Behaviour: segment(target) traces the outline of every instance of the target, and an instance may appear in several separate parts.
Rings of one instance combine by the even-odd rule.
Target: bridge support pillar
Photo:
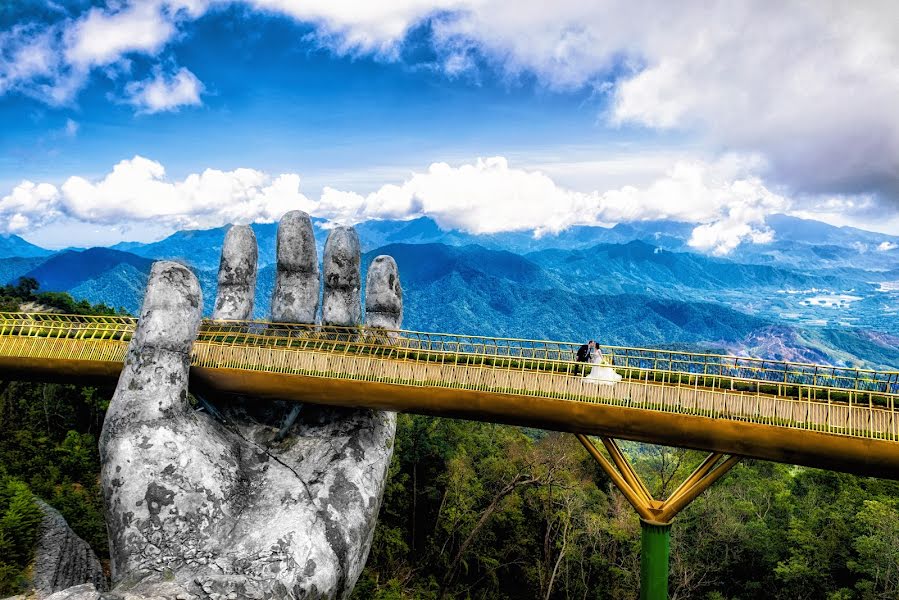
[[[613,438],[601,438],[611,460],[607,459],[584,434],[576,434],[579,440],[633,507],[641,519],[641,600],[666,600],[668,596],[670,533],[672,522],[679,512],[733,467],[740,459],[736,456],[725,457],[719,453],[712,453],[700,464],[688,478],[663,501],[654,499]]]
[[[640,600],[665,600],[668,596],[670,538],[671,523],[665,524],[641,520],[641,565]]]

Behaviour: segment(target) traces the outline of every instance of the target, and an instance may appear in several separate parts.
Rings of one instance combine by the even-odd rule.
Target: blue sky
[[[585,2],[565,0],[548,12],[541,2],[502,3],[495,0],[406,1],[383,6],[285,0],[114,0],[92,2],[20,2],[0,8],[0,233],[14,233],[46,246],[110,244],[125,239],[153,240],[176,229],[275,219],[291,207],[340,222],[429,215],[443,225],[480,233],[508,229],[554,232],[576,224],[608,225],[633,220],[664,218],[695,222],[694,247],[724,255],[738,244],[770,241],[764,217],[777,211],[899,234],[899,114],[892,107],[899,94],[899,22],[890,3],[851,7],[823,2],[813,8],[789,1],[765,13],[688,1],[674,10],[665,3]]]

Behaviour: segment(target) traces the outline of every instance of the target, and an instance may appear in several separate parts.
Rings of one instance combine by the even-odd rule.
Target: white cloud
[[[95,182],[76,176],[68,178],[60,187],[47,183],[23,182],[0,202],[0,232],[22,233],[59,219],[73,219],[87,224],[114,225],[123,223],[146,222],[171,229],[213,227],[233,222],[273,221],[292,208],[312,209],[312,204],[299,191],[300,178],[296,175],[283,175],[275,178],[254,169],[238,169],[228,172],[210,169],[175,182],[166,181],[164,167],[158,162],[138,156],[118,163],[109,174]]]
[[[877,246],[877,250],[883,252],[891,251],[899,248],[899,244],[892,242],[888,241],[884,241]]]
[[[149,54],[156,54],[175,34],[175,23],[165,11],[163,3],[158,1],[142,1],[129,4],[119,10],[108,10],[94,7],[83,16],[67,27],[65,33],[65,58],[71,64],[77,67],[87,68],[111,64],[127,53],[134,52]]]
[[[594,221],[598,200],[594,195],[575,192],[558,186],[543,173],[510,168],[505,158],[493,157],[457,167],[442,163],[433,163],[426,172],[415,174],[401,185],[386,185],[367,196],[325,188],[320,207],[329,218],[352,222],[375,218],[410,218],[423,215],[431,216],[442,226],[449,229],[460,229],[475,233],[490,233],[501,231],[536,230],[540,232],[561,230],[585,220]]]
[[[802,190],[818,193],[823,190],[854,193],[886,186],[896,190],[899,165],[899,116],[893,108],[899,89],[899,8],[895,3],[817,3],[813,4],[779,3],[777,10],[759,10],[755,6],[717,5],[705,21],[692,21],[699,28],[687,35],[695,12],[675,21],[664,35],[653,37],[642,44],[646,68],[623,80],[614,92],[613,119],[660,128],[674,127],[702,131],[712,143],[733,149],[751,149],[765,154],[776,176]]]
[[[8,31],[0,33],[0,95],[10,92],[19,92],[52,105],[63,105],[71,103],[88,80],[92,71],[116,65],[127,67],[127,56],[134,54],[156,57],[178,35],[180,27],[203,14],[210,4],[208,0],[134,0],[122,2],[109,2],[106,8],[94,7],[75,18],[67,18],[51,23],[18,24]]]
[[[13,189],[10,194],[0,199],[0,223],[6,222],[6,227],[0,227],[0,231],[7,233],[23,233],[52,221],[61,215],[57,206],[59,199],[59,192],[55,186],[45,183],[38,184],[25,180]]]
[[[37,95],[52,103],[52,95],[40,92],[46,87],[54,85],[56,80],[62,78],[59,53],[53,28],[45,29],[31,25],[17,25],[6,31],[0,32],[0,96],[15,91]]]
[[[153,76],[143,81],[131,82],[126,86],[125,91],[129,103],[137,107],[139,112],[148,114],[167,111],[175,111],[184,106],[196,106],[202,104],[200,96],[204,89],[203,85],[193,73],[184,67],[171,75],[167,75],[158,70],[154,72]]]
[[[166,179],[164,166],[157,162],[139,156],[117,163],[109,174],[95,181],[73,175],[60,186],[24,182],[0,203],[0,223],[8,223],[6,231],[27,231],[55,220],[66,219],[103,226],[143,222],[172,229],[212,227],[232,223],[275,220],[288,210],[300,209],[335,222],[351,224],[371,219],[410,219],[426,215],[446,229],[458,229],[477,234],[507,231],[533,231],[536,236],[558,232],[576,225],[608,226],[620,222],[665,219],[698,224],[689,243],[698,249],[725,254],[743,242],[763,243],[771,240],[771,232],[764,226],[766,215],[787,211],[791,202],[766,188],[748,169],[754,162],[727,156],[716,162],[680,161],[644,187],[627,186],[604,191],[582,192],[561,186],[543,172],[512,167],[504,157],[494,157],[456,166],[435,162],[425,172],[413,173],[401,183],[384,185],[367,195],[325,187],[318,201],[310,199],[300,191],[300,175],[284,174],[274,177],[254,169],[218,170],[210,169],[175,182]]]
[[[299,21],[315,23],[319,26],[319,36],[341,52],[359,51],[376,52],[389,56],[394,54],[396,44],[402,40],[410,27],[423,18],[438,11],[464,9],[470,5],[469,0],[395,0],[387,2],[360,2],[356,0],[322,0],[309,2],[294,0],[243,0],[247,4],[260,10],[284,14]]]

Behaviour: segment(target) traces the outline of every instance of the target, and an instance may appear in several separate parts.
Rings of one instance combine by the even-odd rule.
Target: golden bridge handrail
[[[354,349],[378,353],[414,352],[441,355],[440,363],[452,355],[454,364],[463,361],[523,361],[522,365],[539,362],[548,368],[553,362],[571,366],[579,344],[573,342],[465,335],[404,330],[389,331],[369,328],[290,324],[259,321],[204,321],[198,339],[207,342],[273,347],[298,344],[333,351]],[[783,393],[785,388],[798,386],[826,392],[869,394],[888,397],[899,396],[899,371],[883,371],[673,350],[600,345],[608,365],[628,373],[633,371],[670,381],[675,377],[728,380],[732,386],[738,383],[780,387],[776,393]],[[137,321],[134,317],[67,315],[44,313],[0,313],[0,335],[129,340]]]
[[[230,389],[239,391],[246,382],[256,380],[256,393],[269,394],[285,389],[279,374],[390,384],[409,387],[453,389],[445,409],[470,400],[465,391],[496,393],[505,418],[519,417],[517,404],[509,405],[502,397],[520,397],[525,407],[530,399],[597,404],[819,432],[846,437],[899,442],[899,419],[895,409],[899,398],[892,372],[867,371],[887,378],[884,391],[867,391],[857,382],[845,387],[822,387],[838,367],[811,366],[812,379],[787,382],[791,372],[809,376],[808,366],[780,361],[752,361],[756,380],[741,358],[665,350],[618,348],[607,357],[624,380],[616,386],[591,385],[583,377],[589,365],[576,365],[571,359],[574,343],[456,335],[374,328],[266,323],[261,321],[203,321],[193,352],[191,366],[214,370],[195,374],[210,381],[245,382]],[[0,363],[9,374],[93,373],[106,378],[116,377],[137,320],[126,317],[107,317],[0,315]],[[395,392],[406,399],[401,410],[427,409],[428,401],[409,403],[409,393]],[[559,415],[584,415],[582,410],[564,404],[550,408]],[[489,404],[477,400],[478,409],[467,408],[462,417],[490,413]],[[545,414],[539,422],[565,428],[568,424]],[[781,381],[759,378],[766,372],[779,374]],[[640,420],[627,417],[626,432]],[[857,378],[864,370],[844,369]],[[767,432],[768,440],[780,437],[777,431]],[[776,452],[759,457],[786,457]]]
[[[86,315],[55,313],[33,312],[0,312],[0,322],[21,320],[22,321],[32,321],[52,323],[116,323],[136,325],[137,321],[135,317],[124,315]]]
[[[893,396],[899,394],[899,372],[817,365],[684,351],[604,346],[611,365],[620,369],[650,371],[660,374],[712,377],[757,384],[808,387],[826,391],[854,392]],[[394,336],[393,348],[400,343],[405,350],[436,354],[447,354],[488,359],[512,359],[571,364],[578,344],[570,342],[531,340],[398,330],[388,333]],[[333,344],[350,343],[360,349],[369,346],[384,348],[382,342],[373,345],[365,343],[366,328],[229,321],[206,321],[200,339],[210,335],[239,335],[252,345],[270,346],[283,333],[300,331],[309,333],[326,331],[335,336]],[[679,364],[682,368],[671,368]]]

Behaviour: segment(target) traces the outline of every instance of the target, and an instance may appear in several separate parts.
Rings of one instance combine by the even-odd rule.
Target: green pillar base
[[[641,520],[641,575],[640,600],[668,600],[668,591],[670,536],[671,525],[649,522]]]

